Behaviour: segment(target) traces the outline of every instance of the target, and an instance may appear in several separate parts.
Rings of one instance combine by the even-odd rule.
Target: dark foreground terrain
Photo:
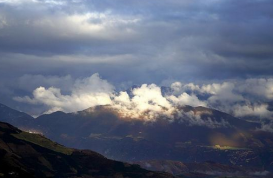
[[[6,123],[0,122],[0,177],[59,177],[57,178],[66,177],[103,178],[107,177],[120,178],[173,178],[177,177],[186,178],[222,178],[226,177],[233,178],[269,178],[273,175],[269,172],[254,168],[252,169],[235,166],[224,165],[212,162],[196,163],[184,163],[177,161],[162,161],[156,160],[135,162],[135,164],[131,164],[110,160],[95,152],[87,150],[80,150],[68,148],[50,140],[39,134],[30,133],[22,131],[11,125]],[[153,172],[159,170],[170,173],[157,172]],[[153,171],[145,170],[149,169]],[[170,175],[174,174],[178,176]]]
[[[86,150],[79,150],[67,148],[52,141],[38,134],[33,134],[22,131],[6,123],[0,122],[0,177],[59,177],[81,177],[104,178],[108,177],[121,178],[125,177],[140,178],[173,178],[172,174],[148,171],[139,167],[138,165],[133,165],[121,162],[110,160],[95,152]]]

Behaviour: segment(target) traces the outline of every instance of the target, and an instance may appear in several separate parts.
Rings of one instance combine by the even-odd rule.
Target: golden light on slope
[[[240,132],[233,134],[228,136],[221,133],[216,133],[210,136],[209,141],[210,139],[211,146],[215,147],[216,148],[240,147],[244,147],[245,146],[246,138],[243,133],[238,133]]]

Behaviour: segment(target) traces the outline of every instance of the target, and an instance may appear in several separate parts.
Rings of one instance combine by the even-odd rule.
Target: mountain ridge
[[[56,146],[50,149],[41,145],[41,141],[37,139],[39,138],[43,140],[47,139],[38,134],[36,138],[36,143],[18,137],[18,135],[24,133],[24,132],[9,124],[0,122],[0,177],[67,177],[97,177],[101,178],[112,177],[129,177],[158,178],[156,177],[165,178],[175,178],[171,174],[155,172],[145,170],[135,165],[110,160],[99,154],[92,151],[72,149],[63,147],[63,150],[69,150],[69,153],[57,151],[55,149],[62,146],[49,140],[48,139],[46,147],[50,144]],[[33,134],[28,134],[28,137],[33,136]]]
[[[222,127],[208,127],[205,125],[191,125],[186,122],[187,115],[179,120],[175,120],[171,122],[160,117],[156,122],[145,122],[135,119],[130,120],[122,119],[115,113],[103,106],[98,106],[74,113],[57,112],[50,114],[43,115],[37,118],[29,125],[27,130],[32,129],[43,134],[50,139],[69,147],[75,147],[81,149],[91,149],[109,158],[117,160],[131,162],[147,160],[175,160],[187,163],[196,162],[213,161],[222,164],[262,168],[266,170],[273,170],[272,164],[273,160],[272,148],[273,146],[273,134],[271,133],[258,130],[259,124],[245,121],[221,112],[207,108],[186,106],[184,110],[189,112],[196,113],[200,116],[198,121],[206,122],[217,121],[228,121],[232,126]]]

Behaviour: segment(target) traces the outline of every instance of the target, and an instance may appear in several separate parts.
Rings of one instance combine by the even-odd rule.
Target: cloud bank
[[[80,0],[0,0],[0,64],[1,68],[0,77],[5,86],[9,85],[9,81],[15,80],[24,75],[55,75],[59,76],[70,75],[76,78],[85,78],[97,72],[115,84],[123,82],[132,82],[137,84],[148,83],[154,83],[158,84],[165,79],[171,79],[176,81],[221,80],[264,77],[272,77],[272,53],[273,42],[272,37],[273,22],[272,18],[273,4],[272,0],[243,0],[239,1],[231,0],[216,1],[208,0],[198,0],[178,2],[173,0],[148,1],[120,0],[92,1]]]
[[[117,111],[122,118],[140,119],[146,121],[154,121],[162,117],[172,121],[177,118],[187,118],[180,122],[187,122],[192,125],[205,125],[209,127],[228,126],[229,124],[223,121],[217,122],[212,118],[208,118],[205,122],[201,117],[202,113],[185,112],[178,108],[187,105],[196,107],[199,106],[209,107],[229,113],[237,117],[249,118],[255,118],[256,122],[264,119],[273,120],[273,113],[269,108],[269,103],[273,92],[272,83],[272,79],[253,79],[240,82],[230,82],[207,84],[199,85],[192,83],[188,83],[184,84],[180,82],[175,82],[167,87],[161,87],[154,84],[143,84],[138,87],[134,87],[126,91],[116,91],[115,87],[107,81],[103,79],[97,73],[87,78],[80,79],[76,79],[70,89],[66,89],[69,94],[63,94],[60,88],[53,87],[38,87],[33,92],[33,96],[15,97],[14,100],[36,105],[44,105],[47,109],[44,113],[51,113],[55,111],[74,112],[100,105],[108,105],[108,107]],[[268,92],[259,92],[248,89],[256,87],[260,90]],[[263,85],[257,86],[257,82],[261,83],[262,80]],[[258,102],[257,97],[261,98]]]

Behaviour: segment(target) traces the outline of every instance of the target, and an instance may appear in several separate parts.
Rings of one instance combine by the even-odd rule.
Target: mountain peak
[[[23,112],[18,111],[7,106],[3,104],[0,104],[0,111],[1,121],[10,123],[11,124],[15,125],[21,128],[28,127],[30,126],[35,119],[31,116]]]

